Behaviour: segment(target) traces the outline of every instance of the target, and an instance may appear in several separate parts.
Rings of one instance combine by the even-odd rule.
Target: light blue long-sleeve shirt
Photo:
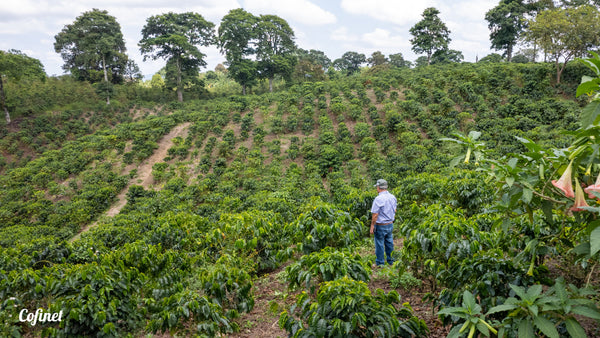
[[[375,198],[370,212],[374,214],[377,213],[378,215],[376,223],[380,224],[384,224],[394,222],[395,218],[395,214],[397,206],[397,199],[390,193],[386,190],[380,192],[376,198]]]

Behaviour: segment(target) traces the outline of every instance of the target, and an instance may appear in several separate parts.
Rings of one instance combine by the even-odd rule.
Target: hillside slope
[[[447,332],[442,323],[426,315],[443,306],[460,305],[465,289],[480,294],[483,307],[506,300],[511,283],[525,287],[564,278],[580,286],[592,274],[569,267],[567,250],[548,241],[543,245],[554,248],[529,255],[531,236],[557,237],[563,229],[545,227],[541,210],[531,225],[527,215],[506,222],[504,213],[491,209],[496,189],[471,162],[450,169],[449,163],[463,149],[439,138],[478,129],[491,154],[499,156],[525,148],[514,136],[526,137],[543,146],[565,147],[572,140],[560,132],[577,129],[581,103],[565,90],[575,87],[582,69],[571,69],[563,76],[566,86],[551,87],[552,69],[549,65],[466,64],[368,73],[335,81],[300,84],[276,93],[199,100],[152,109],[154,116],[114,112],[123,121],[76,133],[21,162],[15,159],[11,143],[25,141],[27,122],[21,122],[21,130],[4,130],[1,148],[5,162],[0,180],[0,294],[8,300],[0,306],[0,319],[6,323],[0,334],[107,335],[176,333],[180,335],[250,332],[263,317],[273,322],[283,310],[282,322],[288,331],[310,324],[288,306],[297,301],[307,304],[348,293],[364,300],[359,310],[371,323],[353,328],[386,326],[370,313],[402,319],[389,332],[424,333],[426,323],[432,332]],[[400,264],[385,271],[370,271],[373,258],[368,231],[369,208],[376,193],[371,186],[378,177],[387,179],[399,203],[395,236],[406,241],[396,249]],[[39,309],[66,313],[63,323],[31,327],[17,320],[20,308]],[[424,294],[432,301],[411,309],[394,297],[401,288]],[[278,278],[277,290],[265,298],[263,281]],[[331,276],[351,274],[356,278],[334,279],[310,266],[331,267]],[[553,249],[553,262],[563,268],[550,271],[546,263]],[[33,139],[49,138],[49,131],[31,132]],[[528,271],[532,260],[540,263],[533,272]],[[282,288],[297,284],[296,292]],[[387,296],[383,297],[375,289],[384,288]],[[480,269],[470,273],[464,267]]]

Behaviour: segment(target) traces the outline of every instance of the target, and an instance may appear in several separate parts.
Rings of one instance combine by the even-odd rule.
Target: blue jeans
[[[387,263],[391,265],[394,261],[391,255],[394,249],[393,238],[393,223],[388,225],[375,225],[374,234],[375,243],[376,265],[384,265],[385,261],[384,252],[387,257]]]

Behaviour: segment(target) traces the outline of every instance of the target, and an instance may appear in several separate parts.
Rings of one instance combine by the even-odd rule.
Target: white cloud
[[[292,20],[307,25],[322,25],[335,23],[337,20],[336,16],[332,13],[323,9],[322,8],[307,0],[288,0],[284,1],[278,0],[246,0],[244,3],[246,9],[255,15],[264,14],[275,14],[287,20]]]
[[[358,40],[359,38],[358,36],[350,34],[348,31],[347,27],[343,26],[341,26],[333,31],[330,36],[331,39],[336,41],[353,42]]]
[[[440,10],[447,17],[451,17],[455,20],[464,22],[465,21],[484,21],[485,13],[499,4],[497,0],[466,0],[468,1],[453,2],[440,6]]]
[[[394,50],[406,48],[410,48],[410,43],[409,39],[405,36],[396,35],[392,35],[390,31],[385,29],[377,28],[373,31],[368,33],[364,33],[361,38],[362,41],[369,44],[374,47],[384,51]]]
[[[365,0],[342,0],[340,7],[349,13],[357,15],[366,15],[372,18],[404,26],[411,26],[418,21],[425,8],[435,6],[434,0],[413,1],[399,0],[400,1],[377,0],[363,1]]]

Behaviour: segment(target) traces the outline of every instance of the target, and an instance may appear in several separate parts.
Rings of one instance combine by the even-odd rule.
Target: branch
[[[549,196],[544,195],[543,193],[539,193],[536,191],[532,189],[530,189],[534,195],[541,197],[543,199],[559,204],[566,205],[567,203],[563,201],[559,201]],[[524,188],[522,185],[515,183],[514,184],[514,185],[519,187]]]
[[[566,205],[567,203],[563,201],[559,201],[554,199],[550,197],[537,192],[534,190],[532,190],[533,194],[534,194],[546,200],[556,203]]]

